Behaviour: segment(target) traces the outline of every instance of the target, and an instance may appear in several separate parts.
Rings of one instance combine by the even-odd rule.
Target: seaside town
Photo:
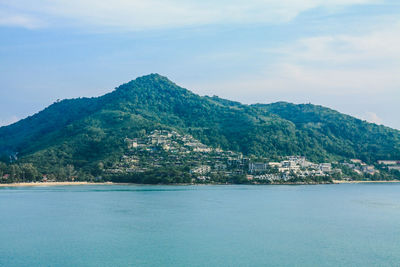
[[[318,177],[336,179],[351,180],[355,174],[361,177],[379,175],[381,169],[400,171],[400,161],[379,160],[376,165],[369,165],[358,159],[353,159],[348,162],[335,162],[315,163],[308,160],[303,156],[292,156],[284,157],[278,161],[271,161],[265,158],[248,158],[239,153],[206,146],[190,135],[182,135],[174,131],[156,130],[141,138],[125,139],[127,151],[122,157],[119,163],[112,168],[104,170],[107,174],[114,175],[126,173],[142,173],[164,167],[185,167],[192,176],[194,182],[203,182],[212,181],[214,176],[223,176],[228,177],[236,175],[243,175],[249,182],[272,183],[287,182],[294,179],[314,178]]]
[[[179,170],[180,174],[189,175],[192,183],[251,183],[255,184],[278,183],[323,183],[335,180],[347,181],[362,180],[377,180],[394,179],[391,177],[400,177],[400,160],[380,160],[373,164],[367,164],[359,159],[353,159],[346,161],[322,162],[316,163],[311,161],[304,156],[296,155],[273,159],[258,157],[245,157],[240,153],[207,146],[188,134],[181,134],[172,130],[154,130],[150,134],[135,138],[125,138],[125,147],[123,156],[110,167],[104,168],[101,174],[90,181],[111,181],[115,178],[127,176],[143,176],[150,173],[165,170]],[[67,165],[65,176],[69,177],[63,181],[80,181],[79,175],[72,165]],[[0,183],[7,183],[10,179],[12,174],[0,170]],[[42,178],[35,180],[42,182],[53,182],[57,181],[54,175],[43,174]],[[32,164],[24,164],[23,177],[34,171]]]

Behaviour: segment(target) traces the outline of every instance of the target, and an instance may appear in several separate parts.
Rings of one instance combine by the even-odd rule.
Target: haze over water
[[[299,186],[159,186],[114,185],[0,188],[0,266],[266,266],[397,266],[400,260],[400,184],[354,184]]]

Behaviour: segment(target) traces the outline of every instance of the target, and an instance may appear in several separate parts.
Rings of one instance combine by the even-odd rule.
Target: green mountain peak
[[[242,154],[247,157],[261,157],[273,160],[292,155],[302,155],[315,162],[328,162],[353,159],[359,159],[371,164],[379,160],[400,160],[400,131],[366,122],[324,107],[310,104],[297,105],[285,102],[262,104],[246,105],[217,97],[202,97],[178,86],[167,78],[158,74],[151,74],[138,78],[120,86],[112,92],[100,97],[72,99],[56,103],[36,114],[12,125],[0,128],[0,153],[5,161],[11,156],[18,155],[18,162],[35,164],[42,172],[47,172],[70,165],[82,172],[97,174],[96,165],[108,166],[119,160],[126,148],[125,139],[144,138],[155,130],[165,130],[191,136],[206,146]]]

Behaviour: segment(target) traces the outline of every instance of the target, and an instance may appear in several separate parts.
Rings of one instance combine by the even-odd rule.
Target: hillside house
[[[195,168],[194,168],[189,172],[193,173],[200,174],[205,174],[210,172],[211,171],[211,167],[207,165],[203,165],[199,166]]]
[[[251,173],[264,172],[268,170],[268,164],[266,163],[249,163],[249,172]]]

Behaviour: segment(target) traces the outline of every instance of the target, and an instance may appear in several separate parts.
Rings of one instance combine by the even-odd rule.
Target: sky
[[[158,73],[167,77],[179,85],[201,95],[214,95],[248,104],[282,101],[297,103],[311,103],[326,106],[367,121],[400,129],[400,0],[232,0],[67,0],[0,0],[0,126],[16,122],[43,109],[58,99],[99,96],[112,90],[121,84],[150,73]]]

